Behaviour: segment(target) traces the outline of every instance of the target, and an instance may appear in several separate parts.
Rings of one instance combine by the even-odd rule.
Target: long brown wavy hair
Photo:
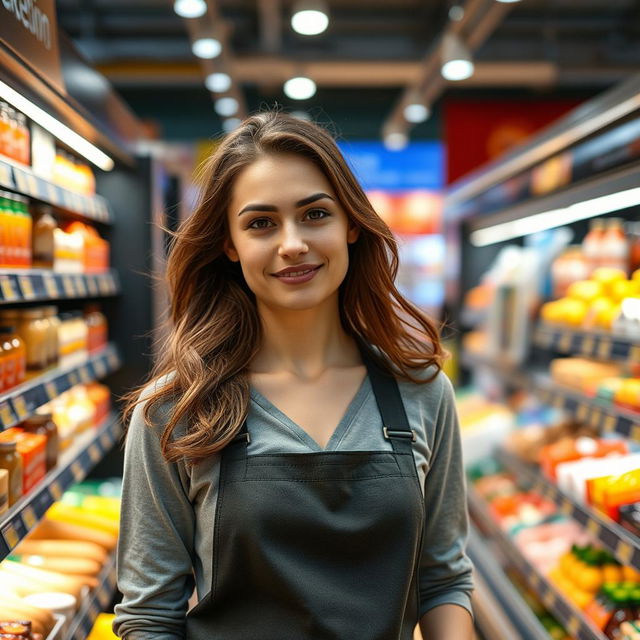
[[[293,153],[311,160],[326,176],[348,217],[361,229],[357,241],[349,246],[349,269],[339,291],[341,321],[346,332],[357,340],[379,349],[378,362],[399,378],[419,383],[431,382],[441,368],[444,357],[437,328],[430,319],[401,295],[394,284],[398,263],[398,250],[393,234],[373,208],[328,132],[316,125],[279,112],[268,111],[251,116],[224,140],[199,171],[200,197],[193,214],[183,222],[175,235],[165,271],[170,296],[168,337],[143,396],[138,388],[126,396],[125,423],[137,404],[144,401],[143,417],[149,426],[153,425],[152,410],[166,402],[171,409],[160,440],[165,460],[197,462],[224,448],[239,430],[247,413],[250,396],[248,370],[261,342],[261,326],[253,293],[247,286],[238,263],[230,262],[222,248],[228,233],[227,212],[235,179],[242,170],[264,154]],[[425,379],[414,371],[433,366],[433,375]]]

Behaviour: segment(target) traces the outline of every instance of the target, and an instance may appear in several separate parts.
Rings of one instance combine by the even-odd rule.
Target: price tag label
[[[27,187],[28,194],[35,197],[39,197],[38,183],[34,175],[31,174],[27,174]]]
[[[585,336],[582,342],[581,349],[581,353],[585,356],[591,356],[593,353],[595,344],[595,340],[593,336]]]
[[[599,409],[595,408],[594,408],[591,413],[589,419],[589,424],[595,428],[597,428],[598,427],[602,418],[602,413]]]
[[[15,424],[15,418],[11,409],[7,402],[2,402],[0,405],[0,418],[5,429]]]
[[[82,465],[79,460],[77,460],[71,464],[71,470],[74,478],[76,482],[80,481],[84,476],[84,470]]]
[[[600,525],[597,521],[593,520],[588,520],[587,525],[587,529],[590,534],[597,538],[600,534],[601,529]]]
[[[100,442],[102,446],[104,451],[106,452],[111,448],[112,444],[112,440],[111,436],[107,433],[103,433],[100,438]]]
[[[609,433],[614,431],[616,426],[616,417],[612,415],[606,415],[602,427],[604,431]]]
[[[107,295],[109,292],[109,285],[107,281],[107,279],[105,275],[101,275],[97,277],[98,283],[99,291],[101,295]]]
[[[94,444],[89,447],[88,453],[89,451],[89,456],[90,458],[93,463],[97,463],[101,458],[100,450],[96,444]]]
[[[0,275],[0,288],[2,292],[3,298],[6,301],[11,301],[19,299],[19,296],[14,287],[13,281],[10,276],[6,275]]]
[[[563,500],[561,508],[561,512],[565,515],[569,517],[572,515],[573,511],[573,506],[569,501],[565,500]]]
[[[629,565],[631,561],[633,553],[633,548],[626,542],[622,540],[618,540],[616,550],[616,554],[617,558],[621,563],[625,565]]]
[[[55,381],[50,381],[45,384],[45,388],[47,396],[49,400],[53,400],[55,398],[59,395],[58,389]]]
[[[13,523],[8,523],[2,530],[2,534],[6,544],[11,550],[15,548],[19,541],[19,537],[14,527]]]
[[[572,335],[569,333],[562,333],[559,340],[558,345],[558,350],[562,352],[566,352],[570,350],[572,341]]]
[[[72,210],[73,208],[73,200],[69,191],[63,188],[61,188],[62,197],[63,201],[65,207]]]
[[[95,276],[86,276],[87,287],[90,295],[93,297],[97,296],[99,293],[99,288]]]
[[[87,297],[87,290],[85,284],[85,280],[83,276],[76,276],[75,281],[75,286],[79,296],[83,297]]]
[[[78,374],[81,382],[86,384],[90,382],[91,380],[91,376],[86,366],[82,366],[78,371]]]
[[[580,620],[576,616],[571,616],[568,622],[567,626],[567,630],[570,636],[574,638],[577,637],[581,626]]]
[[[16,169],[15,168],[14,173],[15,179],[19,190],[23,193],[28,193],[28,186],[27,182],[26,177],[23,171]]]
[[[11,166],[0,161],[0,185],[9,188],[13,188],[14,186],[11,171]]]
[[[120,362],[118,355],[114,351],[110,351],[107,355],[107,359],[109,368],[112,372],[118,369]]]
[[[602,338],[598,346],[597,351],[597,356],[602,359],[609,359],[611,354],[612,342],[609,338]]]
[[[576,418],[579,422],[583,422],[586,420],[588,413],[588,406],[585,404],[579,404],[576,413]]]
[[[66,296],[72,298],[76,296],[76,292],[74,286],[73,280],[70,275],[66,275],[62,278],[64,291]]]
[[[549,608],[553,608],[553,607],[555,603],[555,595],[551,590],[547,590],[544,594],[543,597],[543,601],[545,605]]]
[[[33,510],[32,506],[25,506],[22,511],[21,514],[23,522],[27,530],[31,530],[37,523],[37,519]]]
[[[640,440],[640,424],[633,424],[631,427],[630,435],[630,439],[635,442],[639,442]]]
[[[58,193],[56,186],[49,182],[45,182],[46,186],[47,196],[51,204],[58,204],[59,200]]]
[[[36,296],[31,278],[27,276],[23,275],[19,275],[18,278],[19,283],[23,298],[27,300],[33,300]]]
[[[70,387],[72,387],[78,384],[79,384],[79,377],[77,372],[73,371],[72,371],[67,376]]]
[[[30,413],[27,407],[25,400],[23,396],[18,396],[13,399],[13,405],[19,421],[26,419]]]
[[[640,363],[640,345],[636,344],[632,344],[630,349],[629,358],[630,363],[635,364]]]
[[[105,363],[102,359],[97,359],[93,364],[94,371],[97,378],[102,378],[106,376],[108,372],[107,367]]]
[[[54,481],[50,485],[49,489],[51,496],[54,501],[59,501],[62,496],[62,490],[58,482]]]
[[[530,577],[530,583],[534,590],[537,590],[540,583],[540,580],[537,574],[532,573]]]
[[[43,277],[44,284],[47,294],[50,298],[55,299],[59,298],[59,292],[57,284],[54,276],[46,273]]]

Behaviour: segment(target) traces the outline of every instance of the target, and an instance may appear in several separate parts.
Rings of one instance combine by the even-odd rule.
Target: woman
[[[251,117],[225,139],[203,169],[201,202],[176,235],[167,268],[172,326],[166,351],[145,391],[132,397],[126,452],[118,571],[123,600],[117,607],[114,629],[122,638],[173,638],[237,640],[411,640],[417,622],[427,640],[472,640],[470,606],[471,566],[464,552],[467,523],[459,436],[451,385],[440,371],[443,353],[435,326],[396,291],[397,248],[392,234],[372,208],[330,136],[315,125],[278,113],[264,113]],[[187,613],[187,603],[195,583],[199,603]]]

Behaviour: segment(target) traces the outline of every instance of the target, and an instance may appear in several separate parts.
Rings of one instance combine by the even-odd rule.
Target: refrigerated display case
[[[493,560],[518,574],[573,638],[596,640],[625,636],[593,617],[594,599],[605,597],[602,581],[618,574],[605,566],[619,567],[629,586],[636,584],[640,565],[640,538],[631,518],[638,497],[633,491],[640,469],[634,456],[640,439],[640,274],[637,262],[637,224],[640,217],[640,75],[582,105],[525,144],[452,186],[445,199],[446,245],[459,247],[460,265],[447,284],[448,305],[455,313],[460,331],[462,379],[478,395],[511,411],[511,424],[496,437],[491,406],[476,409],[469,422],[486,428],[492,443],[491,461],[518,486],[502,503],[493,504],[470,483],[468,506],[486,553],[474,551],[478,535],[473,533],[470,548],[480,572]],[[593,590],[568,587],[556,560],[539,557],[517,536],[521,530],[556,521],[570,523],[594,545],[588,564]],[[515,590],[487,579],[482,583],[506,609],[514,599],[524,602]],[[603,448],[622,440],[628,453],[616,453],[617,470],[593,462]],[[521,522],[500,518],[501,509],[516,511],[530,499]],[[538,633],[537,625],[528,625],[533,637],[556,637]],[[469,429],[469,443],[478,438],[478,429]],[[468,449],[465,455],[470,464],[479,463]],[[640,617],[631,605],[625,616]],[[555,462],[562,462],[562,472],[555,475]],[[552,465],[547,457],[553,453],[559,457]]]

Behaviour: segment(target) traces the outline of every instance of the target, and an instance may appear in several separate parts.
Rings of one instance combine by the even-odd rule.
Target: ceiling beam
[[[281,0],[258,0],[258,7],[261,43],[262,49],[266,52],[272,54],[280,52],[282,45],[282,37]]]

